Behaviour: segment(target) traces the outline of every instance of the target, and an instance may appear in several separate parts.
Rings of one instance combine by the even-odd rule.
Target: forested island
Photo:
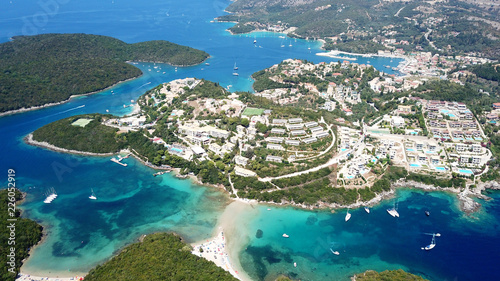
[[[9,203],[14,203],[9,198],[15,198],[15,203],[19,203],[23,198],[22,193],[18,190],[12,191],[16,196],[11,196],[9,189],[2,189],[0,192],[0,202],[3,206],[0,210],[0,262],[2,265],[0,272],[0,279],[6,281],[14,281],[22,265],[23,260],[28,257],[30,248],[37,244],[42,239],[42,226],[32,220],[20,217],[20,212],[16,208],[16,210],[12,217]],[[13,268],[9,262],[12,262],[11,258],[12,254],[11,249],[15,247]],[[13,237],[12,234],[14,232],[15,244],[12,244],[12,242],[9,238]],[[14,268],[15,274],[8,270]],[[15,228],[8,228],[8,226],[12,226],[13,223]]]
[[[74,95],[80,95],[102,90],[121,81],[140,76],[142,72],[134,66],[126,62],[130,61],[167,63],[178,66],[185,66],[199,64],[210,56],[205,52],[188,47],[161,40],[128,44],[112,37],[84,34],[43,34],[32,36],[15,36],[12,41],[0,44],[0,113],[19,109],[39,106],[64,101]]]
[[[180,237],[173,234],[159,233],[147,235],[142,242],[136,243],[126,247],[116,256],[107,262],[94,268],[86,275],[85,280],[95,281],[108,280],[136,280],[140,281],[186,280],[217,280],[221,281],[230,280],[238,280],[228,272],[223,269],[218,267],[212,262],[206,260],[191,253],[191,246],[183,242]]]

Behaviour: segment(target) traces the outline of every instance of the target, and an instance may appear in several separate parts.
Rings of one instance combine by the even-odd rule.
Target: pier
[[[126,159],[121,157],[122,156],[118,156],[118,159],[114,158],[114,157],[110,159],[111,161],[121,165],[125,167],[128,165],[126,164],[121,162],[121,160]]]

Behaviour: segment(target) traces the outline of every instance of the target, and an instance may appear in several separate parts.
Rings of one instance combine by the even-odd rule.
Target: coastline
[[[46,142],[39,142],[33,139],[33,134],[31,133],[24,138],[23,139],[27,144],[47,149],[57,152],[67,153],[79,155],[92,156],[112,156],[118,153],[95,153],[72,150],[61,148],[53,145]]]
[[[15,114],[31,111],[42,109],[48,107],[59,105],[69,102],[72,99],[77,97],[86,96],[98,93],[112,88],[121,83],[127,82],[140,77],[145,74],[143,72],[141,75],[127,79],[119,81],[105,88],[91,92],[77,95],[72,95],[67,99],[63,101],[45,104],[43,105],[30,107],[28,108],[24,108],[24,107],[19,109],[8,111],[0,113],[0,117]]]
[[[330,203],[319,201],[313,205],[299,204],[292,201],[283,200],[280,203],[272,202],[251,200],[240,198],[233,200],[249,204],[254,203],[266,204],[280,206],[291,206],[307,210],[324,209],[331,209],[331,210],[347,208],[358,208],[366,206],[374,206],[384,200],[392,198],[395,194],[395,190],[399,187],[413,188],[428,191],[439,191],[455,193],[460,203],[459,206],[460,210],[469,215],[476,212],[481,208],[481,204],[473,200],[473,198],[479,198],[487,201],[490,198],[481,193],[487,189],[500,190],[500,183],[493,181],[479,184],[473,191],[466,187],[463,191],[456,188],[443,188],[412,181],[407,181],[401,179],[391,184],[391,190],[376,194],[375,197],[367,201],[358,201],[348,205],[344,205],[337,203]],[[134,151],[124,150],[114,153],[95,153],[72,150],[57,147],[45,142],[40,142],[33,140],[33,134],[29,133],[23,140],[28,144],[58,152],[87,156],[94,156],[103,157],[112,156],[123,152],[129,153],[140,162],[144,165],[153,169],[160,170],[166,170],[170,169],[176,174],[180,174],[180,168],[166,168],[155,166],[148,164]],[[204,183],[199,180],[196,175],[189,175],[188,177],[193,184],[199,185],[207,187],[215,188],[229,194],[222,185],[213,185]]]

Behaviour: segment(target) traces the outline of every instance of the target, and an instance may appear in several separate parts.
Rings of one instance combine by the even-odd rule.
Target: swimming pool
[[[411,152],[415,152],[415,149],[409,148],[407,148],[406,151]]]
[[[420,169],[421,165],[416,163],[413,163],[409,165],[412,167],[419,167]]]
[[[183,153],[183,150],[178,148],[171,148],[170,150],[180,153]]]
[[[447,113],[450,111],[448,110],[443,109],[439,111],[441,111],[441,112],[446,114]]]
[[[454,114],[450,113],[448,113],[448,116],[452,118],[456,117],[455,116]]]
[[[465,174],[473,174],[473,171],[469,169],[460,169],[459,172]]]
[[[345,177],[348,179],[352,179],[355,177],[353,175],[349,175]]]
[[[348,150],[346,148],[342,148],[341,150],[342,152]]]
[[[438,171],[446,171],[445,167],[436,167],[434,168]]]

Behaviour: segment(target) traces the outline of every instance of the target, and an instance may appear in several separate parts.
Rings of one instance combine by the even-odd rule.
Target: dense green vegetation
[[[386,39],[393,39],[399,44],[392,46],[408,51],[420,50],[449,55],[476,53],[493,58],[498,58],[500,54],[499,40],[500,32],[495,26],[500,20],[497,9],[473,5],[459,1],[440,3],[427,3],[422,1],[400,2],[402,1],[384,2],[373,0],[356,1],[344,0],[334,1],[316,0],[303,2],[264,0],[240,0],[233,3],[226,9],[233,14],[218,17],[222,21],[234,21],[238,23],[232,31],[238,33],[251,31],[248,25],[259,28],[278,25],[283,30],[292,27],[298,28],[287,35],[292,37],[329,39],[336,36],[336,41],[326,44],[324,48],[360,53],[372,53],[386,48]],[[434,42],[435,48],[430,45],[424,34],[428,32],[430,41]]]
[[[44,35],[14,37],[13,41],[0,44],[0,112],[64,101],[73,95],[79,95],[101,90],[123,80],[129,79],[141,75],[141,71],[132,65],[126,63],[126,61],[143,61],[169,63],[175,65],[192,65],[200,63],[208,57],[208,53],[165,41],[152,41],[130,44],[110,37],[84,34],[42,34]]]
[[[237,280],[228,272],[218,267],[212,262],[206,260],[191,253],[191,247],[183,242],[179,237],[172,234],[160,233],[145,236],[143,242],[132,244],[124,249],[116,256],[107,262],[91,270],[85,279],[90,281],[113,280],[159,281],[170,280]]]
[[[16,209],[14,216],[10,216],[9,211],[9,203],[13,203],[8,199],[15,198],[16,203],[22,199],[22,195],[20,191],[9,188],[10,190],[6,189],[0,190],[0,202],[2,206],[0,210],[0,262],[2,266],[0,270],[0,280],[9,281],[13,281],[17,275],[24,259],[28,257],[30,248],[39,242],[42,236],[42,227],[34,221],[25,218],[21,218],[19,210]],[[7,264],[12,260],[6,255],[11,255],[10,247],[15,248],[15,274],[8,271],[11,266]],[[11,236],[11,231],[8,227],[11,223],[15,223],[15,240],[8,240]],[[15,192],[15,196],[9,196],[9,191]],[[16,219],[16,222],[9,222],[8,219]],[[8,241],[15,241],[15,245],[10,243]]]
[[[125,147],[125,142],[117,133],[118,129],[101,124],[101,122],[111,117],[111,115],[93,114],[86,114],[74,116],[53,122],[42,127],[33,132],[33,139],[40,142],[45,142],[61,148],[86,152],[99,153],[111,153],[116,152]],[[91,119],[93,120],[84,127],[73,125],[74,122],[82,118]]]
[[[396,270],[387,270],[379,273],[371,270],[364,272],[366,273],[356,274],[355,276],[355,280],[360,281],[389,281],[387,280],[396,281],[423,281],[428,280],[419,276],[406,272],[401,269]]]

